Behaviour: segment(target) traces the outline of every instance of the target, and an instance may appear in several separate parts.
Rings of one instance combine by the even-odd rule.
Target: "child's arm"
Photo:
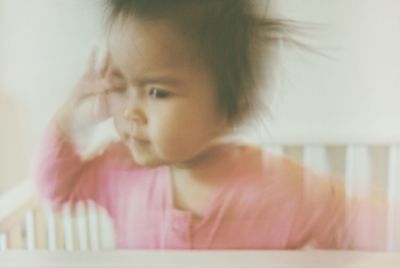
[[[311,245],[316,248],[339,249],[372,250],[388,250],[388,243],[389,239],[388,226],[389,205],[386,201],[383,194],[375,191],[364,198],[351,198],[346,195],[345,187],[339,178],[331,178],[327,176],[318,175],[309,169],[297,166],[298,174],[302,174],[301,178],[302,182],[298,190],[301,194],[299,207],[294,225],[294,235],[299,234],[304,237],[297,238],[308,240],[310,237]],[[396,207],[397,217],[396,222],[399,223],[400,213],[400,208],[399,204],[390,204]],[[396,237],[390,237],[398,244],[400,238],[398,232]]]
[[[362,250],[378,250],[383,251],[388,250],[389,233],[388,232],[388,211],[389,206],[384,197],[384,194],[377,190],[362,198],[349,197],[346,193],[344,185],[325,177],[315,177],[316,184],[314,193],[312,193],[305,199],[309,201],[310,215],[318,218],[314,227],[313,234],[316,248],[332,248]],[[391,237],[398,241],[400,237]],[[400,207],[397,204],[397,214]]]
[[[92,129],[97,125],[110,117],[112,112],[109,101],[109,96],[114,90],[109,78],[110,66],[110,55],[108,51],[103,59],[99,68],[96,67],[97,55],[97,48],[95,47],[92,51],[89,57],[86,70],[80,78],[69,97],[57,112],[53,121],[61,133],[69,140],[74,141],[80,136],[88,130]]]
[[[104,206],[106,206],[104,198],[103,188],[104,176],[103,167],[105,163],[105,154],[96,156],[92,159],[85,160],[81,158],[73,142],[66,137],[58,128],[55,122],[52,122],[47,129],[42,141],[35,156],[34,165],[34,177],[40,196],[49,201],[55,209],[59,209],[65,202],[74,202],[91,199]]]
[[[95,156],[91,159],[84,159],[80,156],[77,144],[77,139],[81,133],[93,128],[100,122],[110,117],[110,112],[107,103],[107,95],[112,89],[106,76],[109,68],[109,56],[107,52],[98,71],[95,65],[97,49],[94,49],[89,59],[87,70],[80,79],[72,94],[57,113],[47,130],[34,161],[34,175],[41,195],[51,200],[54,206],[58,207],[65,202],[92,199],[100,203],[105,201],[100,199],[107,195],[103,192],[107,189],[103,182],[106,165],[105,161],[107,153]]]

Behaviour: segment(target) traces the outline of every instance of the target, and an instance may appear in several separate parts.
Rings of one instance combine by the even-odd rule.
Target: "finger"
[[[80,99],[82,99],[88,97],[88,96],[96,94],[97,92],[96,88],[97,88],[96,84],[91,80],[87,80],[89,79],[86,77],[84,77],[85,80],[79,82],[75,88],[74,93],[75,98]]]
[[[79,90],[76,90],[75,96],[79,99],[83,99],[92,96],[104,93],[108,94],[109,93],[113,90],[111,85],[108,81],[103,79],[103,80],[95,82],[97,83],[90,82],[92,83],[85,82],[81,83],[78,87]]]
[[[110,57],[110,52],[107,50],[103,59],[102,60],[101,65],[99,71],[101,76],[104,77],[107,73],[108,70],[110,66],[110,61],[111,55]]]
[[[92,87],[91,88],[90,92],[93,93],[97,94],[106,93],[108,94],[109,93],[113,90],[113,88],[112,84],[106,76],[105,78],[103,78],[98,81],[97,80],[96,86]]]
[[[108,99],[108,92],[103,92],[100,96],[100,109],[102,118],[105,119],[109,117],[110,115]]]
[[[95,45],[92,50],[88,59],[87,66],[87,71],[90,72],[94,70],[95,70],[97,57],[98,49],[97,45],[96,47]]]
[[[107,96],[105,93],[101,93],[96,96],[96,99],[94,109],[94,117],[95,121],[100,122],[108,118],[109,116],[108,105]]]
[[[90,91],[84,91],[82,92],[78,92],[76,95],[76,99],[81,100],[85,99],[91,96],[95,96],[97,93],[98,92]]]

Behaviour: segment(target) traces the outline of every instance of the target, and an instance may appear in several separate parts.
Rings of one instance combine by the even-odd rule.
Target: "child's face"
[[[111,105],[115,126],[122,140],[128,147],[136,163],[148,166],[167,164],[181,164],[199,157],[210,148],[210,141],[225,131],[226,127],[225,117],[220,114],[217,108],[215,83],[210,73],[201,63],[192,46],[172,27],[162,22],[150,22],[132,18],[121,26],[114,26],[109,37],[109,45],[111,56],[111,81],[119,91],[110,95]]]

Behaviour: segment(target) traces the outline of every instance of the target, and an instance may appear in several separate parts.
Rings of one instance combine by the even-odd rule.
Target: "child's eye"
[[[156,98],[157,99],[162,98],[166,98],[170,96],[171,94],[168,92],[164,90],[157,88],[151,88],[149,93],[152,98]]]

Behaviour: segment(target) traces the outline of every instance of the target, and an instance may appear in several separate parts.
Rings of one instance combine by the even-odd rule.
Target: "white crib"
[[[7,252],[11,249],[26,251],[39,250],[58,251],[96,251],[100,249],[113,249],[114,245],[111,221],[103,210],[91,203],[78,205],[77,210],[73,213],[67,204],[60,213],[55,213],[46,205],[40,204],[34,194],[31,179],[27,181],[0,197],[0,251]],[[400,202],[400,144],[391,144],[369,145],[361,144],[331,145],[311,144],[303,145],[293,144],[289,145],[265,144],[265,148],[275,154],[283,154],[302,162],[318,172],[336,174],[332,178],[337,179],[346,178],[344,182],[349,195],[362,195],[367,191],[370,183],[380,186],[386,194],[388,203]],[[398,237],[400,224],[394,221],[396,213],[400,213],[391,208],[387,216],[389,220],[387,251],[399,248],[400,241],[394,241],[393,237]],[[389,267],[400,267],[400,260],[397,254],[394,259],[397,266],[386,266]],[[287,265],[281,267],[299,267]],[[306,257],[307,261],[310,262],[310,257]],[[356,267],[365,267],[361,265]]]
[[[64,205],[60,212],[54,212],[49,205],[42,202],[35,196],[34,187],[31,180],[27,180],[0,198],[0,234],[0,251],[11,249],[23,249],[27,250],[46,249],[52,251],[58,250],[75,251],[83,251],[113,248],[113,237],[112,224],[106,212],[92,202],[82,203],[77,204],[76,212],[72,210],[69,204]]]

